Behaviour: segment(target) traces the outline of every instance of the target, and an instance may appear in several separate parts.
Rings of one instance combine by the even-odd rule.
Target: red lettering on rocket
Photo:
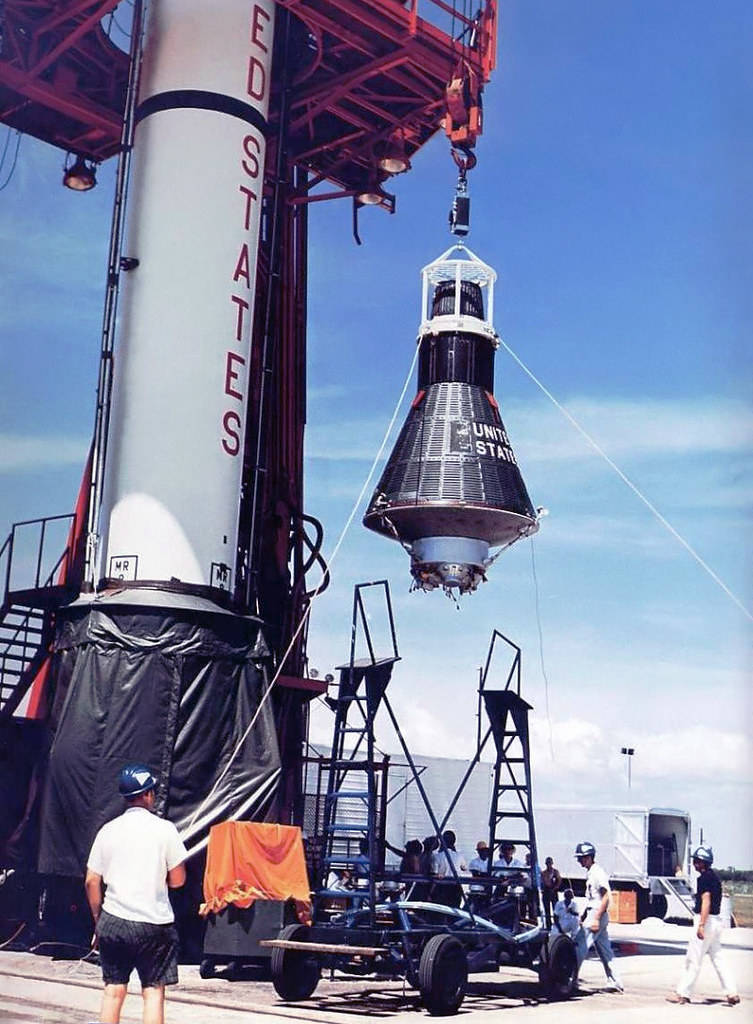
[[[244,225],[246,230],[249,230],[252,206],[252,203],[257,200],[257,196],[255,192],[249,188],[243,185],[240,185],[238,190],[246,196]]]
[[[268,53],[268,46],[261,41],[261,36],[269,25],[270,21],[270,17],[267,11],[259,5],[255,4],[252,12],[250,34],[250,42],[266,53]]]
[[[242,340],[244,321],[244,314],[249,308],[249,303],[239,296],[235,295],[230,296],[231,301],[237,305],[236,325],[235,340],[240,342]]]
[[[271,34],[272,18],[265,5],[253,3],[250,16],[248,41],[250,50],[246,76],[246,93],[251,100],[262,104],[268,93],[268,67],[272,44]],[[244,352],[244,341],[251,327],[250,320],[251,301],[233,292],[237,290],[247,290],[251,295],[255,283],[252,279],[256,266],[256,249],[250,250],[248,241],[242,239],[232,274],[232,281],[237,287],[230,293],[230,302],[235,305],[234,322],[234,340]],[[246,365],[247,351],[243,356],[228,348],[225,353],[224,394],[235,401],[245,403],[246,382],[239,370]],[[263,159],[263,146],[256,134],[249,133],[243,137],[240,166],[244,179],[258,179],[262,173]],[[239,456],[242,447],[243,419],[236,410],[226,410],[222,420],[222,448],[230,456]],[[242,232],[251,232],[251,245],[257,246],[256,232],[252,232],[252,226],[258,214],[258,191],[251,188],[242,180],[237,187],[244,199],[239,206]]]
[[[251,285],[250,274],[249,252],[247,244],[243,242],[233,275],[233,279],[236,283],[239,279],[243,279],[250,290]]]
[[[241,366],[245,366],[246,361],[242,356],[229,350],[227,356],[225,382],[225,394],[240,401],[243,401],[243,394],[232,387],[232,382],[240,379],[239,374],[235,372],[233,364],[235,361]]]
[[[222,446],[228,455],[237,456],[240,451],[240,437],[241,419],[237,412],[230,410],[225,413],[223,420],[223,427],[226,435],[222,440]]]
[[[249,161],[243,160],[241,162],[243,168],[249,177],[256,178],[259,174],[260,166],[258,157],[261,152],[261,147],[256,137],[252,135],[247,135],[243,141],[243,150]]]

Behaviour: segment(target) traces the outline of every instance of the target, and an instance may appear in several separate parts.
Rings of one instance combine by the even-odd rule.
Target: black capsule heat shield
[[[423,589],[456,588],[463,592],[474,589],[484,577],[490,549],[507,545],[538,530],[537,518],[493,395],[494,345],[490,336],[468,331],[440,330],[421,337],[417,394],[363,520],[366,527],[402,543],[410,550],[415,586]],[[463,316],[483,319],[482,295],[479,286],[467,281],[461,282],[460,311]],[[432,325],[450,312],[455,299],[455,281],[438,283],[434,294]]]

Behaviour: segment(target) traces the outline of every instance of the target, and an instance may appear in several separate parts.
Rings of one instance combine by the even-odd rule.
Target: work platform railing
[[[78,585],[74,562],[75,555],[73,538],[76,534],[76,515],[72,513],[14,523],[8,536],[0,549],[0,578],[3,587],[0,603],[0,718],[7,718],[17,712],[48,656],[54,628],[54,612],[60,605],[76,596]]]

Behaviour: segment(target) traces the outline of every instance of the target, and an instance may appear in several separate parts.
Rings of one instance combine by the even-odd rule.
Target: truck
[[[549,855],[565,880],[569,880],[576,892],[583,891],[586,873],[573,856],[577,841],[587,840],[596,846],[598,863],[605,869],[615,890],[636,893],[636,920],[652,916],[685,920],[692,918],[693,894],[688,883],[690,864],[691,825],[689,812],[674,808],[627,806],[539,805],[534,808],[539,859],[542,864]]]

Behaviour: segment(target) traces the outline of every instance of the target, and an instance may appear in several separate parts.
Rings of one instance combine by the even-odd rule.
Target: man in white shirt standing
[[[612,990],[623,993],[624,988],[615,964],[615,960],[607,930],[609,920],[608,909],[611,893],[608,876],[605,870],[595,863],[596,849],[592,843],[585,841],[578,844],[575,851],[575,857],[587,871],[586,884],[586,907],[583,917],[583,927],[577,936],[576,947],[579,969],[593,945],[597,949]]]
[[[490,850],[485,840],[480,840],[476,845],[476,856],[469,861],[468,869],[473,877],[489,877]],[[487,908],[491,899],[491,887],[481,883],[470,883],[469,892],[473,913],[480,914]]]
[[[463,899],[463,892],[462,885],[455,881],[455,875],[464,875],[468,870],[465,858],[456,848],[456,836],[453,830],[446,830],[442,835],[443,848],[438,849],[432,856],[433,872],[438,880],[435,886],[433,898],[436,902],[455,908],[460,907]]]
[[[168,889],[183,886],[186,876],[184,864],[187,852],[174,824],[154,814],[156,779],[145,765],[132,764],[123,768],[119,776],[119,791],[129,805],[124,813],[104,825],[97,834],[88,858],[85,884],[88,902],[95,922],[94,946],[98,946],[104,983],[100,1020],[104,1024],[118,1024],[131,973],[136,968],[142,987],[144,1024],[163,1024],[165,987],[178,981],[177,963],[178,943]]]

